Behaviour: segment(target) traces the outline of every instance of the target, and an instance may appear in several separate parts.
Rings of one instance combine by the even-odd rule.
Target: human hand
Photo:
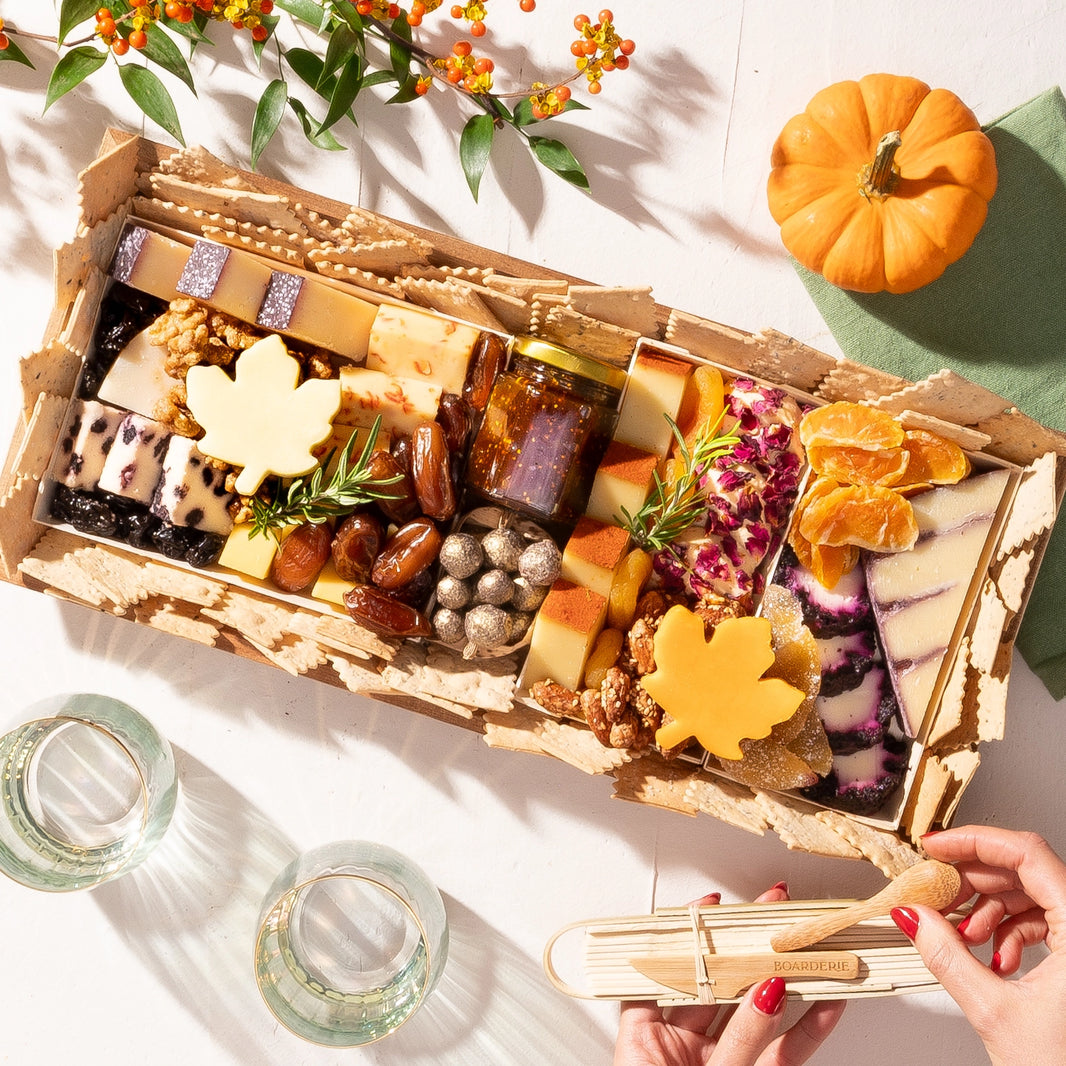
[[[798,1066],[807,1061],[834,1028],[844,1009],[844,1001],[815,1003],[785,1033],[778,1035],[785,1002],[785,985],[780,977],[772,977],[751,988],[737,1006],[690,1005],[663,1008],[652,1002],[630,1002],[622,1005],[613,1066]],[[789,899],[787,889],[782,883],[758,897],[757,902],[778,902]],[[701,906],[719,902],[718,893],[700,900]]]
[[[988,827],[960,827],[923,837],[924,850],[933,858],[955,864],[963,880],[956,906],[976,896],[971,912],[955,929],[937,910],[919,906],[896,909],[892,916],[902,931],[912,939],[930,971],[954,999],[983,1042],[994,1066],[1059,1066],[1066,1061],[1066,865],[1043,839],[1033,834]],[[1043,941],[1052,953],[1017,981],[1003,979],[1019,969],[1024,948]],[[992,941],[993,953],[989,968],[972,955],[969,948]]]

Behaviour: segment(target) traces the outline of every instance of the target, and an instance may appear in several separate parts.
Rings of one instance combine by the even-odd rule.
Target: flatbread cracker
[[[864,858],[881,871],[887,878],[893,879],[922,858],[914,848],[893,834],[846,817],[836,811],[819,811],[815,817],[849,844],[856,852],[855,857]]]
[[[685,799],[696,807],[700,813],[709,815],[720,821],[756,835],[764,835],[768,824],[759,809],[756,799],[750,790],[723,778],[706,773],[699,773],[690,777],[685,788]]]
[[[404,278],[400,283],[404,292],[412,302],[483,328],[506,333],[503,325],[469,286],[458,283],[451,279],[441,282],[428,279]]]
[[[419,252],[411,242],[396,240],[387,240],[367,243],[325,244],[309,250],[308,258],[313,264],[322,261],[339,264],[395,278],[405,265],[419,260]]]
[[[259,644],[245,634],[245,639],[271,663],[293,676],[300,676],[326,662],[326,655],[322,648],[315,642],[306,638],[287,635],[274,645],[270,646]]]
[[[286,633],[290,610],[287,606],[259,595],[229,587],[219,604],[203,609],[203,614],[238,632],[257,648],[272,648],[278,644]]]
[[[778,795],[756,790],[755,795],[759,811],[789,850],[801,850],[824,856],[846,858],[862,858],[861,853],[829,825],[818,819],[814,808]]]
[[[678,812],[695,817],[700,811],[695,793],[690,793],[689,784],[695,772],[691,767],[666,763],[655,757],[643,757],[635,760],[615,770],[614,798],[636,802]]]
[[[990,674],[995,671],[1001,643],[1008,616],[1007,608],[1000,599],[994,582],[990,578],[983,585],[972,625],[970,640],[970,663],[979,673]]]
[[[324,260],[317,260],[312,263],[315,270],[324,277],[357,287],[380,296],[403,299],[404,292],[400,284],[393,280],[366,270]]]
[[[1025,545],[1033,538],[1051,527],[1055,520],[1058,504],[1056,489],[1057,463],[1055,453],[1047,452],[1024,471],[1016,491],[1010,513],[1000,540],[1000,553],[1009,553]]]
[[[911,384],[908,380],[855,362],[845,357],[838,361],[833,369],[828,372],[818,387],[817,394],[829,401],[869,402],[897,392]]]
[[[1025,601],[1035,553],[1033,549],[1018,550],[1002,559],[994,578],[1000,596],[1007,608],[1014,613],[1020,611]]]
[[[736,370],[773,383],[797,388],[815,394],[823,380],[837,365],[837,359],[818,352],[784,334],[771,330],[765,330],[750,338],[732,364]]]
[[[103,272],[94,265],[90,265],[85,276],[82,288],[78,291],[65,325],[59,333],[57,339],[75,352],[83,354],[87,353],[91,345],[97,316],[97,310],[109,280]]]
[[[57,440],[63,428],[69,402],[65,397],[41,392],[31,412],[24,432],[10,459],[10,468],[16,476],[26,475],[39,481],[47,470]]]
[[[960,376],[952,370],[944,369],[920,382],[905,387],[896,392],[873,401],[872,406],[894,414],[907,410],[912,410],[959,425],[970,425],[1002,413],[1011,407],[1010,402],[986,388]]]
[[[42,529],[33,522],[32,516],[38,497],[38,480],[27,475],[16,476],[0,498],[0,569],[7,580],[15,580],[22,563],[38,543]]]
[[[487,287],[530,303],[536,295],[567,295],[569,284],[565,279],[535,278],[521,278],[490,271],[480,282]]]
[[[294,213],[300,220],[310,237],[321,243],[345,242],[350,236],[341,227],[341,220],[327,217],[298,201],[291,205]]]
[[[1016,409],[982,420],[974,427],[990,436],[991,443],[988,449],[992,454],[1019,465],[1027,465],[1045,453],[1051,451],[1066,457],[1066,434],[1046,427]]]
[[[430,699],[440,697],[454,703],[484,710],[507,711],[512,704],[516,678],[516,664],[513,657],[479,660],[464,660],[460,653],[434,643],[419,645],[408,643],[401,646],[392,660],[382,668],[382,680],[388,687],[401,692],[415,692]]]
[[[956,443],[964,450],[974,452],[983,450],[990,442],[990,437],[982,431],[957,425],[929,415],[908,409],[897,412],[897,418],[906,430],[926,430]]]
[[[81,365],[81,356],[59,340],[52,340],[48,345],[21,359],[18,368],[23,400],[23,410],[31,410],[41,392],[67,397],[72,396]]]
[[[658,337],[659,325],[651,287],[611,287],[571,284],[568,289],[569,302],[575,311],[594,319],[612,324],[634,332],[641,336]]]
[[[286,244],[270,244],[247,235],[216,226],[204,226],[201,231],[205,238],[230,247],[240,248],[276,262],[288,265],[304,266],[304,256],[301,252]]]
[[[560,305],[550,309],[545,317],[540,330],[541,335],[565,346],[571,347],[592,358],[618,366],[627,366],[640,335],[636,332],[583,315],[569,307]]]
[[[368,667],[364,661],[354,661],[344,655],[326,652],[327,660],[344,686],[351,692],[366,695],[376,693],[385,689],[379,672],[376,668]]]
[[[223,215],[256,225],[262,225],[300,235],[306,234],[306,229],[285,198],[279,195],[227,188],[204,186],[167,175],[152,173],[148,179],[153,196],[182,204],[190,208]]]
[[[91,265],[106,273],[109,267],[119,235],[129,215],[128,205],[124,204],[107,218],[90,227],[79,225],[74,239],[58,248],[53,254],[55,302],[57,306],[71,303],[84,283]]]
[[[137,622],[147,625],[161,632],[191,640],[206,646],[214,646],[220,633],[215,625],[189,613],[186,605],[168,600],[154,599],[134,607],[134,617]]]
[[[962,727],[967,686],[969,682],[969,638],[964,636],[961,640],[938,707],[932,720],[926,740],[926,748],[935,749],[942,745],[957,730]]]
[[[137,187],[139,151],[139,139],[132,136],[100,155],[87,167],[79,173],[77,197],[79,221],[87,227],[91,227],[108,218],[135,194]]]
[[[259,187],[236,168],[224,162],[201,145],[194,145],[180,149],[161,161],[156,169],[160,173],[204,186],[224,188],[242,191],[259,192]]]

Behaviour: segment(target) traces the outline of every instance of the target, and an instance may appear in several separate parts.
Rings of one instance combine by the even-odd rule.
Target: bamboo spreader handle
[[[886,914],[895,907],[918,904],[940,909],[948,906],[956,899],[961,887],[960,875],[953,866],[934,860],[924,860],[907,869],[879,893],[867,900],[838,911],[802,921],[773,935],[770,944],[776,952],[794,951],[817,943],[831,935],[866,919]]]

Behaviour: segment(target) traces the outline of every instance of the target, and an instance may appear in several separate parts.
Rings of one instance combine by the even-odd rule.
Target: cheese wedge
[[[378,308],[370,334],[365,366],[396,377],[437,382],[446,393],[461,394],[472,353],[479,336],[478,328],[418,309],[382,303]]]

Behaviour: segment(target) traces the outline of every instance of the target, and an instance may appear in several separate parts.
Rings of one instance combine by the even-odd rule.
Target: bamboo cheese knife
[[[796,979],[854,979],[859,976],[860,960],[856,954],[844,951],[817,951],[782,955],[767,953],[727,956],[703,955],[703,967],[715,998],[726,999],[733,998],[756,982],[774,976],[780,976],[790,981]],[[629,965],[653,981],[687,995],[699,996],[700,984],[692,954],[676,956],[648,956],[627,959]]]
[[[776,952],[791,952],[815,944],[833,934],[869,918],[882,916],[896,907],[918,904],[941,909],[953,904],[961,888],[961,877],[953,866],[934,860],[925,860],[908,868],[880,892],[869,899],[837,911],[801,921],[773,935],[770,944]]]

